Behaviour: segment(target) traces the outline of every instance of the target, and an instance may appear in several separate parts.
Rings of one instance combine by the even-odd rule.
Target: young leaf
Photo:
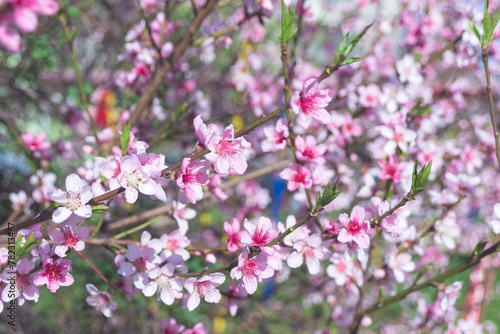
[[[359,33],[355,36],[344,50],[342,54],[342,56],[347,57],[358,43],[367,31],[374,23],[373,21],[371,24],[367,26]]]
[[[123,154],[127,154],[128,150],[128,147],[130,139],[131,124],[130,123],[126,123],[123,129],[122,133],[120,137],[120,142]]]
[[[481,37],[480,33],[478,29],[471,20],[470,22],[469,20],[469,26],[471,30],[478,39],[481,44]]]
[[[361,57],[349,57],[340,64],[341,66],[345,65],[349,65],[350,64],[358,61],[362,59]]]
[[[500,20],[500,11],[497,11],[497,12],[493,14],[491,18],[491,22],[488,30],[489,34],[487,39],[488,43],[491,42],[491,41],[493,37],[493,33],[497,25]]]
[[[92,207],[92,213],[102,213],[106,212],[109,208],[108,206],[104,205],[97,205]]]
[[[334,185],[330,182],[325,188],[322,195],[321,196],[317,202],[317,206],[322,207],[326,206],[327,205],[332,202],[335,198],[339,196],[342,191],[342,189],[338,191],[337,190],[339,179],[338,179]]]
[[[350,32],[347,32],[347,33],[344,37],[339,47],[336,52],[334,60],[331,65],[333,66],[337,65],[340,61],[340,58],[343,53],[344,49],[348,39]]]
[[[486,0],[485,3],[484,13],[483,22],[483,35],[482,46],[483,48],[487,47],[487,42],[488,42],[487,38],[489,37],[490,19],[490,17],[488,11],[489,4],[489,0]]]
[[[481,252],[483,251],[487,243],[487,241],[480,241],[476,246],[473,252],[473,255],[476,256]]]

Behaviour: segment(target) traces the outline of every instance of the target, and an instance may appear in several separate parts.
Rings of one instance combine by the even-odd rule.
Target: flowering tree
[[[365,0],[338,2],[323,0],[248,0],[26,1],[0,0],[0,143],[1,211],[0,249],[2,329],[20,326],[58,332],[71,326],[79,332],[100,332],[229,333],[233,332],[400,333],[496,333],[499,317],[496,272],[500,264],[500,150],[496,91],[500,60],[496,26],[500,18],[500,2],[467,1]]]

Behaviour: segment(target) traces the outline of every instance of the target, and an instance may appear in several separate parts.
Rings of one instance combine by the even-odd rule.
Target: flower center
[[[81,198],[79,193],[68,192],[66,195],[66,200],[67,200],[64,206],[71,210],[73,212],[77,210],[78,208],[82,206],[82,203]]]
[[[134,170],[133,172],[129,173],[126,177],[126,183],[128,187],[138,188],[139,184],[142,180],[142,179],[138,174],[138,170]]]

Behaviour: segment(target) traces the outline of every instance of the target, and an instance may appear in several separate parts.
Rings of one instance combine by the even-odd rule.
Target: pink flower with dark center
[[[117,303],[111,299],[110,293],[106,292],[102,292],[97,289],[93,284],[86,284],[86,288],[90,295],[90,296],[86,297],[86,301],[89,305],[94,307],[98,312],[102,312],[103,315],[109,318],[112,317],[112,311],[117,310]]]
[[[328,106],[333,97],[333,93],[330,89],[323,90],[319,90],[316,78],[311,78],[304,82],[302,93],[295,91],[295,92],[290,101],[291,107],[294,112],[299,115],[298,120],[301,126],[307,127],[311,119],[311,118],[322,124],[329,124],[331,121],[331,116],[324,108]]]
[[[259,247],[262,251],[270,255],[274,255],[274,248],[265,246],[279,235],[279,232],[276,226],[272,223],[270,219],[266,217],[260,217],[256,225],[252,222],[247,219],[244,220],[244,226],[247,232],[241,237],[241,242],[249,246],[255,246]]]
[[[115,259],[115,263],[118,267],[117,273],[123,276],[132,276],[134,284],[138,289],[143,289],[148,282],[148,277],[147,273],[157,265],[153,264],[159,262],[154,249],[149,247],[141,248],[136,244],[130,243],[128,246],[126,257],[131,262],[126,262],[124,256],[116,257],[120,260]]]
[[[229,252],[234,252],[238,250],[238,248],[242,247],[241,239],[244,232],[240,230],[240,223],[238,219],[237,218],[233,218],[231,223],[230,223],[226,221],[223,226],[226,233],[228,237],[228,244],[227,248]]]
[[[139,158],[135,155],[127,155],[120,160],[120,168],[121,172],[117,178],[121,187],[125,188],[125,197],[127,202],[131,204],[136,203],[138,196],[138,191],[146,195],[155,195],[157,191],[157,184],[154,180],[150,178],[150,170],[143,167]]]
[[[247,168],[247,162],[244,156],[244,151],[252,146],[251,144],[242,137],[235,139],[234,134],[234,126],[232,125],[227,126],[221,136],[216,135],[212,136],[206,146],[211,152],[207,155],[207,159],[213,162],[215,171],[220,174],[227,174],[234,170],[235,173],[243,175]]]
[[[12,274],[10,270],[5,270],[0,277],[3,282],[8,284],[7,285],[2,292],[1,299],[5,302],[9,302],[14,299],[17,299],[17,304],[22,306],[26,300],[31,300],[38,303],[39,293],[39,287],[33,284],[33,275],[29,275],[35,266],[35,261],[33,258],[31,261],[26,258],[22,258],[17,262],[15,280],[11,280]],[[13,292],[10,285],[14,282],[14,290]]]
[[[72,213],[82,218],[87,218],[91,216],[92,212],[91,206],[87,204],[94,196],[94,193],[92,189],[89,185],[85,185],[78,175],[74,174],[70,174],[66,179],[66,192],[59,189],[54,190],[49,192],[48,195],[52,201],[62,204],[53,212],[52,218],[55,223],[60,223],[69,218]]]
[[[260,253],[256,256],[249,258],[249,249],[245,248],[240,255],[238,259],[238,266],[233,268],[230,274],[232,278],[239,281],[239,288],[242,293],[254,294],[257,289],[258,284],[263,279],[271,277],[274,275],[274,270],[267,263],[266,254]]]
[[[350,243],[353,241],[360,247],[365,249],[369,247],[370,239],[368,233],[370,229],[370,221],[365,219],[365,210],[359,206],[355,206],[352,211],[350,219],[345,213],[339,215],[338,219],[343,226],[342,230],[339,233],[337,240],[343,243]]]
[[[68,286],[74,283],[74,277],[68,272],[72,269],[71,267],[72,261],[68,259],[59,259],[55,260],[51,257],[47,257],[42,261],[43,269],[36,274],[33,281],[35,285],[39,286],[43,285],[47,285],[47,287],[53,294],[58,290],[60,286]]]
[[[186,204],[188,200],[193,204],[202,199],[203,196],[202,185],[205,185],[210,181],[206,171],[210,169],[210,163],[207,161],[198,159],[192,162],[190,158],[184,158],[179,172],[175,172],[174,176],[177,184],[180,189],[179,192],[179,203]]]
[[[309,168],[295,163],[291,163],[287,168],[282,171],[279,175],[281,178],[288,181],[287,188],[290,192],[296,190],[299,186],[303,186],[305,189],[309,189],[313,184],[311,176],[312,174]]]
[[[52,240],[58,243],[62,243],[60,245],[56,245],[54,250],[56,254],[60,257],[65,257],[67,252],[70,248],[74,248],[77,251],[82,251],[85,247],[85,243],[82,241],[87,238],[89,233],[89,229],[84,226],[77,229],[77,223],[81,222],[81,218],[73,214],[65,223],[61,224],[60,229],[56,228],[49,231],[49,235]]]
[[[43,151],[48,149],[52,145],[48,142],[45,142],[46,137],[46,133],[44,132],[40,133],[38,136],[34,136],[30,131],[25,132],[27,133],[21,135],[21,137],[23,141],[28,147],[32,152],[35,151]]]
[[[378,175],[379,178],[384,180],[388,179],[392,179],[396,183],[401,181],[401,175],[406,166],[406,163],[398,163],[395,155],[391,155],[387,162],[383,160],[378,160],[377,163],[382,170]]]
[[[220,291],[215,288],[219,286],[225,281],[225,275],[221,273],[213,273],[215,274],[206,275],[200,278],[189,278],[185,281],[184,286],[190,294],[187,300],[187,308],[191,311],[197,307],[200,303],[200,298],[204,298],[206,302],[213,303],[217,303],[221,300],[221,295]]]
[[[318,164],[325,164],[325,159],[321,156],[326,152],[327,148],[325,144],[316,145],[316,139],[312,136],[307,136],[305,140],[300,136],[295,137],[295,145],[297,149],[295,153],[298,160],[306,162],[310,162]]]
[[[282,150],[286,147],[287,141],[289,137],[289,131],[287,123],[285,119],[280,118],[277,122],[275,127],[271,126],[264,128],[263,132],[266,138],[262,141],[261,145],[263,152],[269,152]]]

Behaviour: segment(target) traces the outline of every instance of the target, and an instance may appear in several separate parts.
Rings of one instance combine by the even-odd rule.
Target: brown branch
[[[173,67],[175,63],[179,60],[187,49],[192,44],[192,40],[194,35],[201,25],[203,21],[214,8],[218,1],[219,0],[208,0],[205,6],[199,10],[196,16],[188,27],[184,35],[174,49],[167,62],[157,70],[154,77],[139,100],[134,111],[131,116],[130,123],[133,125],[137,123],[148,108],[158,89],[167,75]]]

